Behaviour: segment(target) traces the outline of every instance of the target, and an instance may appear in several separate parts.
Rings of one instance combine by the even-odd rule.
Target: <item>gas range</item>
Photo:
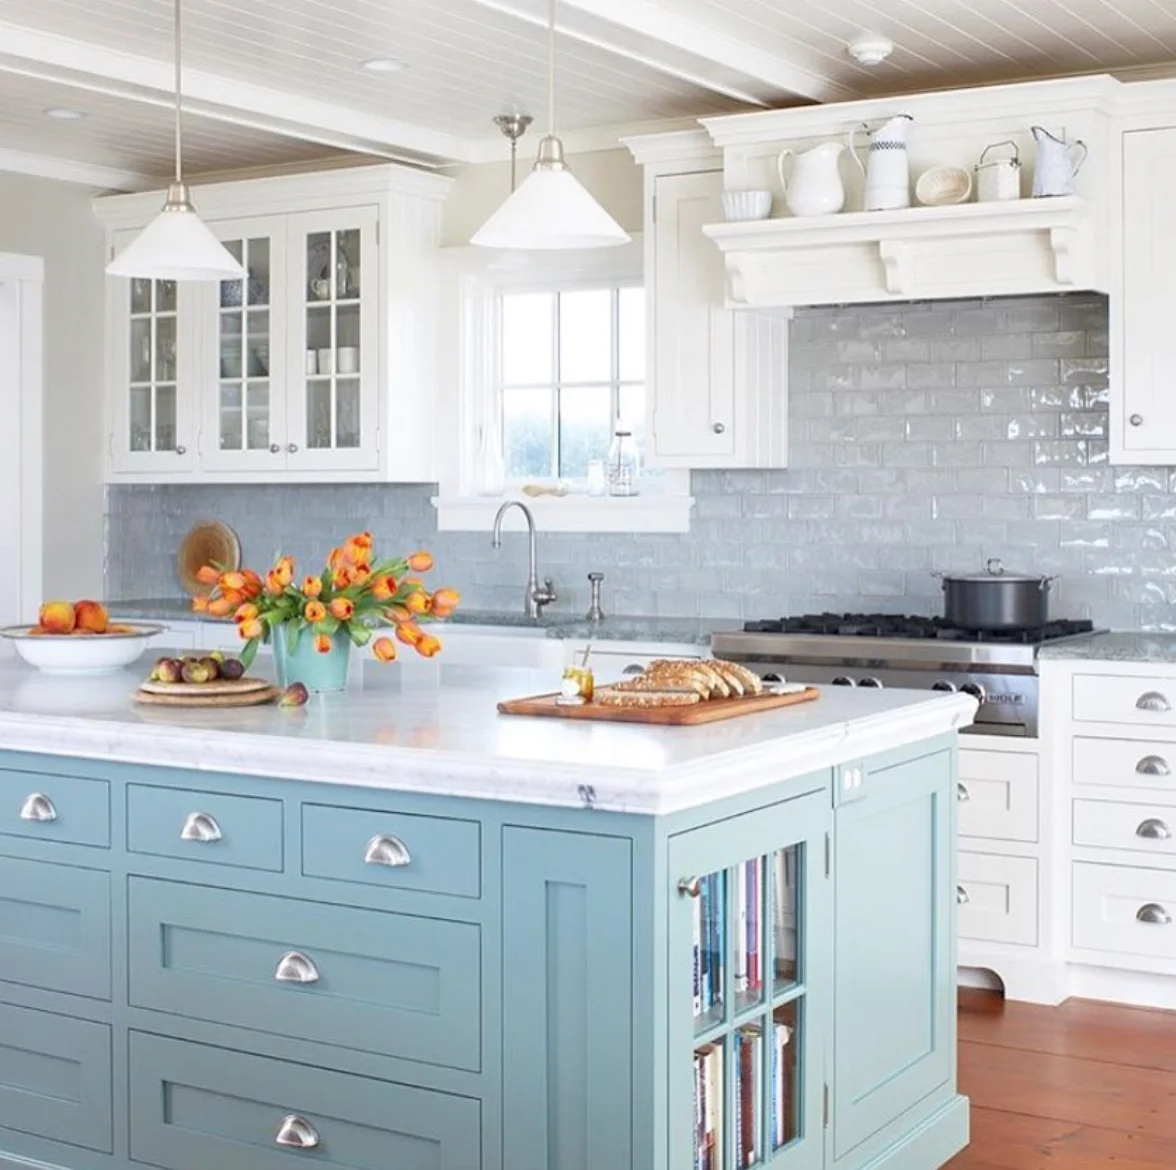
[[[1037,652],[1042,645],[1087,635],[1095,629],[1091,621],[1059,620],[1040,628],[1011,631],[978,631],[951,626],[942,619],[888,614],[820,614],[745,623],[743,632],[715,633],[711,641],[715,656],[741,663],[765,677],[776,673],[791,680],[831,685],[867,687],[899,687],[969,693],[981,701],[976,720],[969,733],[1036,737],[1038,720]]]

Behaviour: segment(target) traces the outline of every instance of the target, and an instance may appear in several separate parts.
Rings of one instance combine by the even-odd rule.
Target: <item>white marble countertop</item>
[[[657,814],[678,811],[965,726],[972,721],[977,703],[967,696],[896,690],[825,689],[818,701],[696,728],[657,727],[504,716],[495,710],[498,700],[552,691],[552,677],[527,671],[465,668],[424,661],[391,666],[365,662],[360,684],[344,693],[314,696],[306,706],[199,710],[138,706],[130,698],[152,661],[146,655],[125,672],[90,678],[46,676],[11,658],[0,662],[0,749],[437,794]]]
[[[1176,634],[1159,632],[1105,631],[1041,647],[1038,655],[1040,659],[1055,661],[1070,661],[1074,660],[1104,662],[1139,663],[1176,663]]]

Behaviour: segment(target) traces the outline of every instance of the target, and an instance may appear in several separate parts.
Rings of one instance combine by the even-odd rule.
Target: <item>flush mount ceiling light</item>
[[[84,111],[62,107],[52,107],[43,110],[42,113],[47,117],[58,120],[76,120],[83,119],[88,116]]]
[[[209,281],[242,278],[245,274],[243,267],[227,250],[197,215],[182,174],[181,94],[181,0],[174,0],[175,60],[175,176],[167,191],[166,201],[161,212],[107,267],[108,274],[136,278],[182,281]]]
[[[395,57],[388,56],[384,57],[376,57],[365,60],[360,63],[360,68],[371,73],[384,74],[396,73],[404,70],[408,67],[405,61]]]
[[[847,52],[858,63],[867,67],[875,67],[881,64],[891,55],[895,46],[890,39],[880,34],[867,32],[859,35],[847,45]]]
[[[539,143],[538,156],[531,173],[472,237],[471,244],[489,248],[546,250],[591,248],[620,245],[629,241],[628,235],[571,173],[565,160],[563,143],[555,134],[555,0],[549,0],[548,27],[548,130]]]

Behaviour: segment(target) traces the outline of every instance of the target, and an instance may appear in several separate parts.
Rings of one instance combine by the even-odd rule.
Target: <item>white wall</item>
[[[574,174],[628,232],[642,231],[642,171],[626,148],[612,150],[569,155],[568,161]],[[444,205],[442,240],[444,246],[468,245],[470,237],[510,193],[510,162],[465,166],[452,171],[456,181]],[[532,167],[538,138],[529,135],[520,142],[517,176],[520,183]]]
[[[47,597],[100,596],[102,591],[104,496],[101,478],[103,351],[104,234],[90,210],[93,191],[84,186],[0,172],[0,251],[39,255],[45,260],[44,531],[44,592]]]

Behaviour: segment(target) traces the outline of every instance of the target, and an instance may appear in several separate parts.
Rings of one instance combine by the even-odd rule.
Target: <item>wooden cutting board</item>
[[[172,693],[158,694],[140,689],[132,695],[134,702],[147,705],[195,708],[227,708],[253,706],[268,703],[278,698],[282,692],[279,688],[266,684],[263,689],[232,693],[207,693],[206,687],[196,688],[206,692],[202,695],[191,693]]]
[[[816,687],[808,687],[803,691],[780,695],[765,695],[703,701],[687,706],[652,708],[613,707],[590,703],[579,706],[560,705],[556,702],[558,694],[550,694],[500,702],[497,709],[501,714],[668,726],[695,726],[786,707],[815,700],[821,694]]]
[[[240,568],[241,551],[239,540],[235,532],[227,525],[219,521],[208,521],[193,526],[185,536],[177,553],[177,575],[181,585],[192,596],[206,596],[212,587],[204,584],[196,578],[197,571],[205,564],[220,564],[226,571]]]
[[[195,697],[218,695],[239,695],[270,688],[272,684],[263,679],[243,677],[236,680],[220,679],[201,684],[171,683],[147,680],[140,684],[140,691],[156,695],[187,695]]]

